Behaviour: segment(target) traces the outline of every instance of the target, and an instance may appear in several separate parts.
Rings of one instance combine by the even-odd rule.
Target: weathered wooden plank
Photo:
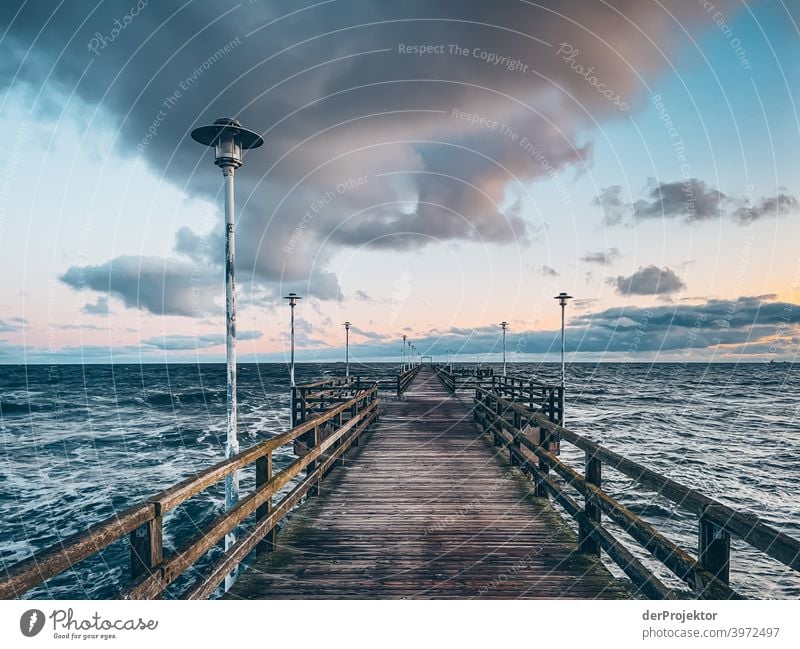
[[[274,552],[258,558],[241,576],[226,597],[265,598],[380,598],[481,598],[630,597],[631,590],[614,578],[597,559],[577,552],[577,538],[548,501],[532,497],[533,486],[519,469],[514,469],[488,445],[474,425],[469,407],[452,397],[430,369],[423,366],[402,399],[382,404],[380,421],[367,435],[368,442],[350,450],[346,465],[333,471],[322,493],[295,510],[278,537]]]

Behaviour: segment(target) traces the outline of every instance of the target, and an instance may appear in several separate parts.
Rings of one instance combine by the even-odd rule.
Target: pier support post
[[[272,452],[256,460],[256,490],[271,480],[273,473]],[[257,555],[263,554],[271,551],[274,549],[276,537],[276,529],[272,528],[256,546],[256,551]],[[256,513],[256,522],[265,518],[272,512],[272,498],[269,498],[266,502],[257,508]]]
[[[699,531],[698,556],[701,566],[724,583],[728,584],[730,576],[730,534],[701,515],[699,523]]]
[[[162,545],[162,518],[159,514],[152,520],[140,526],[130,533],[130,569],[132,582],[140,577],[150,575],[155,567],[161,563],[163,554]]]
[[[591,534],[591,527],[579,519],[579,551],[583,553],[600,556],[601,552],[601,547],[599,543]],[[602,484],[602,465],[600,460],[590,453],[586,451],[585,460],[585,478],[587,482],[600,488]],[[584,503],[584,512],[585,520],[600,524],[601,519],[601,510],[593,497],[587,494]]]

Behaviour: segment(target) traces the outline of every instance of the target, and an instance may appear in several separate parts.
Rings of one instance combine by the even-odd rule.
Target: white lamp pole
[[[499,324],[502,328],[502,336],[503,358],[503,376],[506,377],[506,330],[508,326],[508,322],[504,321]]]
[[[289,300],[290,310],[291,315],[290,318],[290,386],[292,390],[292,397],[294,397],[293,391],[296,386],[295,371],[295,308],[297,301],[303,299],[292,291],[284,299]],[[294,419],[295,415],[293,406],[292,408],[291,419],[292,428],[296,423]]]
[[[349,377],[349,330],[352,324],[348,321],[342,324],[344,325],[346,333],[346,377]]]
[[[564,426],[565,378],[565,308],[568,300],[574,297],[564,292],[562,292],[553,298],[559,301],[561,309],[561,394],[562,394],[560,407],[561,425]]]
[[[225,212],[226,234],[225,238],[226,260],[225,268],[226,286],[226,349],[227,371],[227,431],[225,453],[226,460],[239,452],[237,429],[236,351],[235,266],[234,205],[234,171],[242,165],[242,150],[263,146],[263,140],[258,134],[242,127],[236,119],[224,118],[216,120],[212,125],[197,128],[191,132],[192,138],[203,145],[215,147],[215,164],[221,168],[225,179]],[[230,509],[238,502],[239,484],[239,471],[225,477],[225,502],[226,510]],[[229,549],[235,542],[235,534],[231,532],[225,536],[225,549]],[[236,568],[225,579],[226,591],[236,578]]]

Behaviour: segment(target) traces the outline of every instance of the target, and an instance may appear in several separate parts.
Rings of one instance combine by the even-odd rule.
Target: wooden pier
[[[422,367],[404,393],[404,399],[383,403],[379,422],[352,455],[323,484],[320,495],[299,509],[280,533],[275,551],[261,555],[238,580],[227,597],[252,599],[273,598],[626,598],[633,594],[595,558],[578,552],[576,534],[566,525],[547,499],[533,497],[533,484],[483,437],[473,420],[471,407],[451,395],[429,367]]]
[[[294,389],[291,410],[295,425],[43,550],[0,572],[0,598],[18,597],[91,559],[91,570],[120,568],[97,556],[112,545],[126,552],[130,562],[116,590],[122,598],[207,598],[219,593],[227,575],[239,575],[227,598],[561,598],[740,599],[730,573],[732,538],[800,572],[800,541],[768,525],[753,513],[737,511],[563,427],[563,390],[526,376],[499,376],[478,368],[473,372],[452,372],[446,366],[416,365],[385,384],[356,378],[320,380]],[[681,547],[602,489],[605,471],[618,471],[630,480],[631,488],[669,500],[683,513],[697,518],[697,546]],[[219,511],[185,538],[166,533],[181,505],[220,485],[228,475],[249,470],[253,488],[227,511]],[[583,453],[583,461],[571,467],[559,455],[565,443]],[[288,465],[275,470],[272,454],[290,449],[295,453]],[[236,535],[228,550],[221,546],[226,535]],[[618,566],[616,579],[606,565]]]

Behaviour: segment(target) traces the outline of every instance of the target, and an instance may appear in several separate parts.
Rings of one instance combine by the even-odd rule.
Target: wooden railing
[[[297,385],[291,389],[291,402],[292,426],[304,421],[310,416],[323,412],[332,405],[350,399],[355,393],[361,389],[362,383],[360,377],[336,377]]]
[[[451,392],[455,392],[456,388],[456,378],[449,370],[446,366],[435,364],[432,366],[437,376],[444,386],[447,389]]]
[[[512,464],[518,465],[533,478],[537,496],[550,496],[579,524],[579,551],[599,556],[603,550],[647,596],[658,600],[680,597],[631,553],[602,523],[602,515],[606,515],[652,556],[692,589],[698,597],[710,599],[737,599],[742,597],[730,587],[730,539],[734,536],[795,570],[800,570],[800,542],[766,524],[754,515],[740,512],[655,472],[555,423],[542,413],[524,404],[509,400],[488,389],[476,388],[474,416],[479,425],[493,436],[494,444],[508,448]],[[603,469],[612,469],[620,472],[647,490],[658,494],[698,517],[698,558],[694,557],[601,489]],[[561,441],[574,445],[585,453],[584,473],[580,474],[556,457]],[[583,496],[583,507],[552,477],[552,471]]]
[[[403,372],[398,374],[396,380],[396,394],[399,399],[419,372],[420,366],[416,365]]]
[[[507,376],[493,375],[491,385],[494,392],[507,399],[525,403],[532,410],[539,408],[552,421],[563,425],[564,391],[560,385],[545,384],[527,376],[511,375]]]
[[[259,444],[186,479],[151,498],[62,541],[7,569],[6,578],[0,582],[0,598],[16,598],[128,535],[130,545],[130,582],[122,597],[133,599],[160,597],[167,587],[250,516],[255,514],[255,525],[201,573],[200,579],[182,593],[181,598],[197,599],[209,597],[224,579],[254,550],[258,553],[270,551],[274,545],[276,525],[303,497],[315,495],[323,478],[351,446],[357,445],[359,437],[378,416],[377,386],[373,385],[285,432]],[[201,528],[168,556],[163,551],[163,524],[164,516],[186,501],[211,487],[226,477],[255,463],[255,489],[233,507]],[[305,452],[277,474],[273,472],[272,453],[300,438],[305,439]],[[273,497],[305,470],[305,477],[278,502],[272,503]]]

